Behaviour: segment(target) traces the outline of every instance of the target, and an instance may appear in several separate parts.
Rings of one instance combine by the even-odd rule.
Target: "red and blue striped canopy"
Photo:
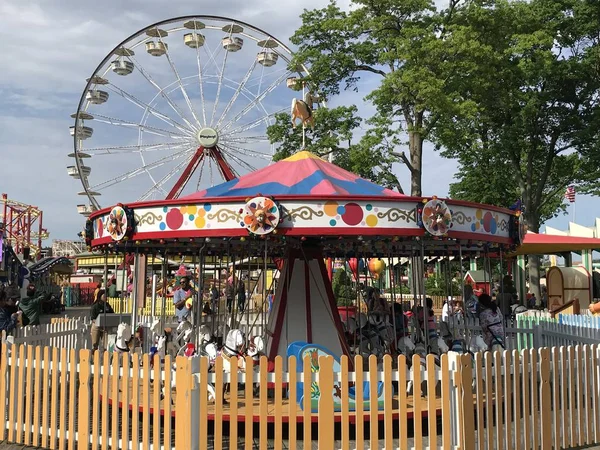
[[[307,151],[301,151],[283,160],[251,173],[182,198],[188,200],[218,197],[252,197],[259,194],[265,196],[293,196],[302,195],[335,196],[404,197],[404,195],[373,183],[322,159]]]

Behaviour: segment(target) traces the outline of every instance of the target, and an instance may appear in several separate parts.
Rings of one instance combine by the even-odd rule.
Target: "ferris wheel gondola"
[[[232,19],[213,16],[188,16],[161,21],[138,31],[116,46],[101,62],[88,79],[76,112],[71,116],[76,120],[70,131],[74,139],[73,163],[67,169],[69,175],[80,182],[83,188],[79,194],[88,197],[89,205],[77,205],[82,215],[101,208],[100,195],[105,206],[119,202],[177,198],[254,170],[270,163],[274,150],[266,134],[267,126],[274,123],[277,114],[287,112],[301,80],[308,75],[305,67],[291,67],[292,53],[281,41],[252,25]]]

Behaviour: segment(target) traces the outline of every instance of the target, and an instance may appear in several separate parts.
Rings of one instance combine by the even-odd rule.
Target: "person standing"
[[[100,328],[97,323],[97,320],[100,315],[106,313],[114,313],[114,311],[108,302],[104,290],[100,290],[97,295],[95,301],[90,310],[90,316],[92,323],[91,330],[92,346],[93,350],[97,350],[99,347],[100,338],[106,336],[106,331]]]
[[[504,318],[502,313],[497,305],[488,294],[483,293],[479,297],[479,302],[482,308],[479,314],[479,319],[484,341],[488,346],[489,351],[501,350],[505,348],[505,339]]]
[[[225,290],[226,300],[228,312],[231,313],[235,296],[235,291],[233,278],[232,276],[228,278],[227,283]]]
[[[220,296],[219,291],[215,285],[214,281],[213,283],[211,283],[210,293],[211,307],[213,312],[217,312],[219,298]]]
[[[184,276],[180,278],[180,288],[174,292],[173,297],[173,301],[175,308],[175,313],[177,317],[179,323],[185,321],[189,321],[191,314],[192,309],[188,307],[186,303],[193,298],[194,291],[190,285],[190,281],[188,276]]]
[[[245,309],[246,299],[246,295],[245,286],[243,280],[240,279],[238,282],[236,296],[237,294],[237,300],[238,312],[243,313]]]
[[[117,283],[116,279],[112,278],[109,282],[108,293],[108,298],[118,298]]]
[[[44,294],[37,294],[35,285],[29,284],[27,288],[27,296],[21,299],[18,306],[23,313],[23,326],[31,325],[35,326],[40,325],[40,318]]]
[[[0,289],[0,331],[4,331],[8,333],[12,332],[16,328],[18,324],[19,316],[23,313],[20,311],[14,312],[15,309],[12,296],[3,289]]]

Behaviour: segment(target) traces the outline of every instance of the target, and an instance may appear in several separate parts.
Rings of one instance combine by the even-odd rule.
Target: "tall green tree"
[[[438,12],[431,0],[353,0],[350,11],[344,11],[333,1],[323,9],[305,10],[301,17],[302,25],[290,39],[298,48],[294,62],[306,64],[310,67],[310,75],[305,81],[322,96],[329,97],[347,89],[358,90],[360,78],[367,74],[378,78],[379,84],[366,98],[376,106],[377,112],[370,126],[376,130],[360,142],[363,149],[376,148],[382,160],[389,161],[403,143],[408,146],[408,156],[401,154],[400,161],[406,165],[411,175],[411,195],[422,195],[423,144],[429,137],[439,118],[449,108],[455,108],[460,102],[449,89],[454,73],[455,60],[446,53],[445,36],[447,25],[451,23],[458,0],[450,0],[449,9]],[[398,138],[401,131],[408,136],[407,143],[384,138],[391,133]]]
[[[470,103],[470,107],[456,110],[454,114],[441,117],[435,131],[436,143],[444,149],[442,155],[459,159],[458,181],[450,189],[452,197],[507,206],[521,198],[525,209],[524,216],[530,231],[538,232],[542,223],[564,209],[563,198],[566,187],[573,182],[592,191],[598,178],[598,165],[591,164],[598,141],[598,106],[600,90],[598,39],[600,35],[600,15],[589,17],[592,2],[585,0],[562,0],[502,1],[472,0],[463,7],[457,21],[452,27],[453,45],[460,49],[469,82],[454,86]],[[530,284],[539,299],[539,258],[531,257],[529,263]]]

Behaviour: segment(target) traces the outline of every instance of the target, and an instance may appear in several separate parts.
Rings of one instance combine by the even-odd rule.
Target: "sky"
[[[50,239],[76,239],[86,220],[77,213],[76,205],[85,203],[85,198],[76,194],[82,190],[80,182],[67,175],[66,167],[74,163],[67,155],[73,151],[73,140],[68,132],[88,77],[119,42],[152,23],[183,15],[205,15],[222,16],[245,22],[265,31],[293,49],[288,38],[300,24],[301,10],[327,6],[327,0],[283,1],[275,3],[266,0],[210,2],[183,0],[176,1],[104,0],[101,4],[71,0],[1,0],[0,5],[0,38],[3,54],[0,64],[0,147],[1,165],[0,190],[14,200],[35,205],[44,211],[44,225],[50,233]],[[424,153],[423,195],[446,196],[457,168],[455,161],[442,158],[427,144]],[[90,157],[91,184],[108,180],[142,166],[139,155],[124,153]],[[130,129],[100,123],[94,126],[94,134],[84,147],[125,146],[138,144],[138,128]],[[137,200],[148,188],[149,178],[140,175],[99,197],[102,206]],[[165,58],[153,58],[140,47],[136,52],[135,61],[156,72],[155,79],[162,86],[174,82],[170,96],[180,103],[184,101]],[[139,121],[140,107],[112,92],[108,103],[93,110],[108,117]],[[347,92],[328,100],[329,107],[356,104],[362,117],[368,118],[374,109],[362,99],[373,86],[373,79],[364,79],[359,85],[359,93]],[[243,51],[227,61],[226,78],[244,78],[256,53],[246,41]],[[187,69],[193,77],[197,58],[182,44],[181,36],[165,38],[174,59],[179,58],[182,79]],[[150,84],[137,73],[138,79],[111,75],[124,90],[149,103],[155,92]],[[577,196],[576,221],[590,227],[600,204],[598,198]],[[264,107],[271,113],[283,107],[287,108],[296,93],[286,89],[284,84],[263,100]],[[280,63],[269,76],[254,70],[247,85],[258,93],[282,73]],[[207,82],[205,108],[210,111],[215,104],[216,76],[223,53],[218,53],[216,44],[213,56],[213,83]],[[573,214],[571,207],[569,215],[550,220],[549,225],[565,230]],[[408,191],[409,173],[405,167],[397,164],[394,168],[402,184]],[[234,96],[232,89],[225,89],[218,103],[219,111],[226,112],[226,105]],[[230,118],[241,112],[249,99],[236,98],[229,112]],[[247,152],[271,152],[268,143],[255,142],[247,145]],[[163,97],[151,104],[160,112],[169,111],[169,106]],[[152,114],[145,125],[164,129],[165,124]],[[261,116],[253,110],[243,118],[247,124],[259,120]],[[146,134],[143,143],[149,146],[162,138]],[[200,92],[190,94],[192,105],[200,104]],[[260,158],[250,157],[250,163],[257,167],[266,163]],[[167,167],[156,168],[155,180],[166,174]],[[144,161],[158,161],[155,152]],[[213,33],[219,43],[222,32]],[[201,188],[205,180],[190,188]],[[207,68],[206,75],[209,82],[211,70]],[[238,165],[237,170],[244,174],[243,167]]]

